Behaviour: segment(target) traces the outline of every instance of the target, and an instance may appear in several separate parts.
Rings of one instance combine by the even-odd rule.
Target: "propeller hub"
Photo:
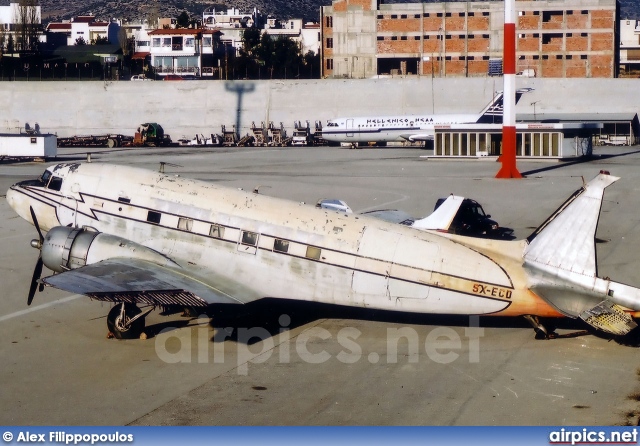
[[[32,247],[39,250],[42,248],[42,242],[38,239],[33,239],[30,243],[31,247]]]

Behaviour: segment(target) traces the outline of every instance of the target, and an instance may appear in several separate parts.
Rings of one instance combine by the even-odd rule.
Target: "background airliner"
[[[499,92],[492,100],[480,113],[472,114],[405,115],[401,116],[366,117],[348,117],[329,120],[326,127],[322,131],[322,136],[327,141],[354,144],[374,142],[379,143],[408,141],[412,142],[434,140],[434,126],[454,124],[481,123],[502,123],[503,109],[503,93]],[[533,90],[531,88],[516,90],[516,104],[523,93]]]

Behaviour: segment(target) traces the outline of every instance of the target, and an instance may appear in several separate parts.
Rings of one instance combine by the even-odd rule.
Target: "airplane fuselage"
[[[323,138],[329,141],[349,143],[385,142],[420,141],[432,140],[434,136],[434,129],[439,126],[445,126],[453,124],[474,123],[480,118],[481,114],[443,114],[439,115],[416,115],[373,117],[343,118],[331,119],[322,131]]]
[[[28,208],[32,206],[44,231],[56,226],[89,226],[103,233],[117,235],[159,252],[212,286],[245,302],[267,297],[312,301],[344,305],[426,313],[561,316],[558,312],[528,289],[527,275],[521,264],[525,242],[482,240],[422,231],[364,216],[337,212],[199,181],[129,167],[97,164],[70,164],[55,166],[51,171],[63,181],[58,191],[27,182],[16,184],[7,193],[8,202],[24,218],[30,221]]]

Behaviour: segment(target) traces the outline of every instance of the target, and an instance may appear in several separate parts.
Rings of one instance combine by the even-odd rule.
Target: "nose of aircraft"
[[[24,196],[15,189],[20,186],[18,183],[7,190],[6,197],[7,202],[11,207],[19,216],[28,221],[31,221],[28,204],[24,198]]]

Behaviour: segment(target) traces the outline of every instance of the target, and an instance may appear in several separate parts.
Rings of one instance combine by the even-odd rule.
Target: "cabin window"
[[[278,252],[287,253],[289,248],[289,242],[285,240],[277,239],[274,240],[274,245],[273,250]]]
[[[211,237],[220,238],[220,239],[224,238],[224,232],[225,228],[224,227],[219,225],[213,224],[210,228],[209,234]]]
[[[149,210],[151,211],[148,211],[147,221],[154,224],[160,224],[161,218],[161,213],[153,211]]]
[[[307,258],[314,260],[319,260],[320,258],[321,253],[321,249],[316,247],[311,246],[307,246],[306,255]]]
[[[241,243],[244,245],[251,246],[255,246],[257,245],[258,235],[257,233],[248,231],[242,231],[242,236]]]
[[[47,170],[46,169],[40,178],[40,182],[46,187],[47,186],[52,174],[51,173],[51,172]]]
[[[188,218],[179,218],[178,225],[178,229],[191,232],[193,227],[193,220]]]
[[[127,203],[127,204],[131,202],[132,201],[128,198],[123,197],[119,197],[118,200],[118,201],[123,203]]]
[[[52,190],[59,191],[61,190],[62,182],[62,178],[53,176],[51,179],[47,188]]]

